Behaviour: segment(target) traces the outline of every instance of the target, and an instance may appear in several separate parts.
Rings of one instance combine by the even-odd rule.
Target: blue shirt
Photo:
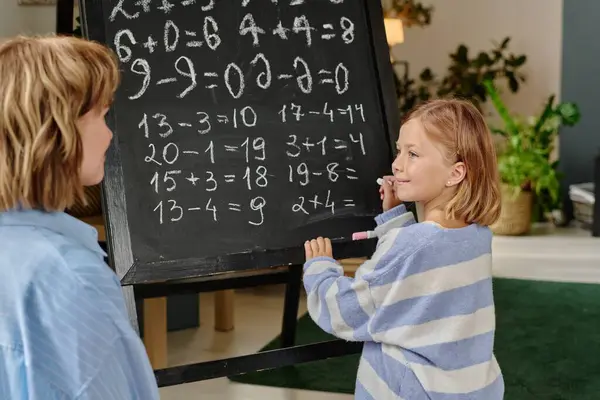
[[[143,344],[130,323],[118,278],[104,262],[104,253],[97,243],[97,231],[90,226],[64,213],[51,213],[30,210],[0,212],[0,399],[29,400],[97,400],[150,400],[159,399],[157,384]]]

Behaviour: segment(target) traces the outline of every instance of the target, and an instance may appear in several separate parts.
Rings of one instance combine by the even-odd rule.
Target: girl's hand
[[[333,258],[331,242],[330,239],[326,238],[319,237],[310,241],[306,241],[304,247],[305,247],[306,261],[308,261],[313,258],[324,256],[328,257]]]
[[[383,183],[380,187],[379,191],[382,204],[383,211],[387,211],[401,204],[402,202],[396,195],[393,184],[394,178],[393,176],[383,176]]]

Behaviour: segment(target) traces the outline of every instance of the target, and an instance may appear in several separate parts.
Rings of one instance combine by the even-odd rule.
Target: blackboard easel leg
[[[289,268],[289,279],[286,286],[283,320],[281,336],[281,347],[289,347],[293,346],[295,342],[295,338],[297,322],[297,317],[299,306],[303,266],[301,265],[291,265]]]

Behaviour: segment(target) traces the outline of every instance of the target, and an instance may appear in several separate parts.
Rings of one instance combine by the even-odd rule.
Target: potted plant
[[[386,17],[393,18],[400,18],[406,27],[417,26],[423,27],[429,25],[431,22],[431,18],[433,10],[433,6],[425,6],[421,2],[413,0],[382,0],[382,6]]]
[[[419,74],[418,79],[409,78],[407,61],[393,61],[394,67],[402,67],[404,70],[402,75],[395,74],[396,93],[401,114],[405,114],[417,104],[435,97],[456,97],[470,100],[476,106],[480,109],[482,105],[487,99],[487,93],[483,83],[488,80],[494,81],[501,80],[505,81],[510,91],[516,94],[526,79],[522,69],[527,60],[527,56],[523,54],[517,55],[509,51],[510,37],[506,37],[499,43],[493,42],[494,47],[486,52],[472,53],[464,44],[460,44],[453,53],[449,54],[450,63],[443,75],[437,76],[427,67]]]
[[[525,118],[511,114],[501,99],[497,90],[491,81],[485,81],[484,85],[487,93],[504,124],[502,129],[494,128],[491,132],[501,135],[505,140],[498,154],[498,164],[501,182],[502,200],[502,210],[500,218],[491,228],[495,234],[516,235],[527,233],[531,225],[534,202],[545,214],[554,210],[560,205],[560,175],[557,169],[558,161],[552,161],[551,156],[558,131],[562,125],[573,126],[580,120],[580,111],[575,103],[562,103],[554,104],[555,95],[549,97],[540,116]]]

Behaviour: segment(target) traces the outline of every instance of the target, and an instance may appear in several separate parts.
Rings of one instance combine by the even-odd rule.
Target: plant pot
[[[490,228],[494,234],[503,235],[522,235],[529,232],[531,225],[533,198],[532,192],[528,191],[522,191],[515,196],[512,187],[502,184],[501,187],[501,212],[500,217]]]
[[[85,197],[88,204],[84,205],[80,202],[76,202],[72,207],[66,210],[67,213],[77,218],[81,218],[97,216],[102,214],[101,197],[101,190],[100,185],[95,185],[93,186],[85,187]]]

